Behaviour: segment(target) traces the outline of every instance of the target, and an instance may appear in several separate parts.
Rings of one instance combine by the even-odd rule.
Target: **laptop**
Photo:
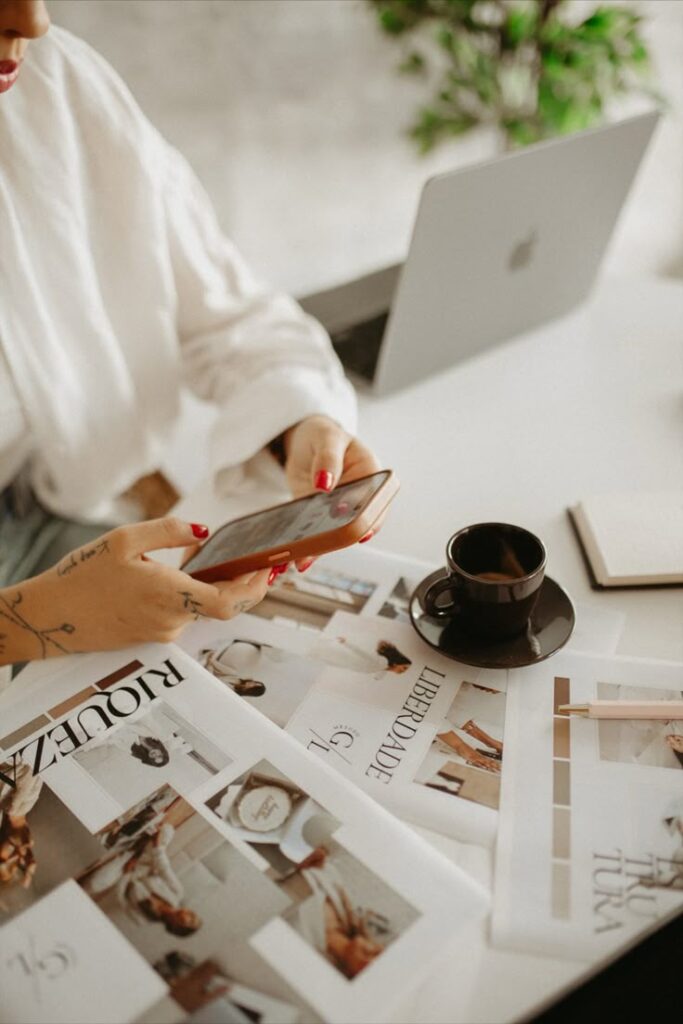
[[[389,393],[438,372],[493,345],[567,313],[586,298],[659,115],[654,111],[591,130],[543,142],[480,164],[447,172],[428,179],[423,187],[406,261],[299,300],[306,311],[322,322],[330,334],[335,349],[350,376],[380,394]]]

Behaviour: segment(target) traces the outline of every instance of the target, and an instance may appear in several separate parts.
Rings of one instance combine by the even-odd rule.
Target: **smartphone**
[[[244,573],[299,559],[317,556],[355,543],[369,531],[398,491],[399,483],[391,470],[383,470],[338,487],[330,492],[316,492],[303,498],[284,503],[229,522],[220,527],[181,568],[196,579],[206,582],[230,579]]]

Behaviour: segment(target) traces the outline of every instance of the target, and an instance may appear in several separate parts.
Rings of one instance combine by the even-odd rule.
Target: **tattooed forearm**
[[[83,548],[75,552],[71,552],[57,567],[57,574],[62,577],[69,574],[81,564],[98,555],[109,553],[109,542],[105,539],[98,542],[91,547],[87,548]]]
[[[198,599],[194,598],[190,592],[186,591],[182,592],[178,592],[183,599],[183,608],[191,613],[197,619],[204,616],[204,614],[201,610],[203,604]]]
[[[53,647],[63,653],[70,653],[70,650],[65,647],[55,638],[54,634],[65,634],[70,635],[75,632],[75,625],[68,623],[62,623],[61,625],[43,629],[33,626],[18,609],[24,599],[21,591],[17,591],[11,600],[0,595],[0,618],[4,619],[19,629],[26,631],[34,635],[40,646],[41,652],[40,657],[46,658],[49,646]]]
[[[240,613],[245,612],[252,608],[257,602],[253,600],[245,599],[236,602],[233,606],[235,613],[239,614]]]

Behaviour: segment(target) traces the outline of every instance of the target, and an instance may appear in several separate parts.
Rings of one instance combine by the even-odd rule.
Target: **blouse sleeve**
[[[310,415],[323,414],[338,422],[349,434],[356,431],[356,399],[322,326],[307,314],[287,294],[267,289],[256,281],[236,249],[221,232],[209,200],[185,159],[166,143],[164,198],[170,255],[177,294],[176,318],[186,384],[201,398],[219,406],[220,412],[211,438],[210,465],[214,471],[243,463],[293,424]]]

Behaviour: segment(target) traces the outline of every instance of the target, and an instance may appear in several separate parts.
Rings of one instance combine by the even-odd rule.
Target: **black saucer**
[[[495,642],[487,641],[466,633],[460,628],[455,618],[436,618],[429,615],[423,609],[421,598],[433,582],[445,574],[446,569],[440,569],[426,577],[416,588],[410,600],[410,615],[413,626],[424,641],[444,655],[465,664],[481,667],[507,669],[527,666],[545,660],[565,645],[572,633],[576,621],[572,601],[562,587],[549,577],[545,577],[526,632],[509,640]]]

